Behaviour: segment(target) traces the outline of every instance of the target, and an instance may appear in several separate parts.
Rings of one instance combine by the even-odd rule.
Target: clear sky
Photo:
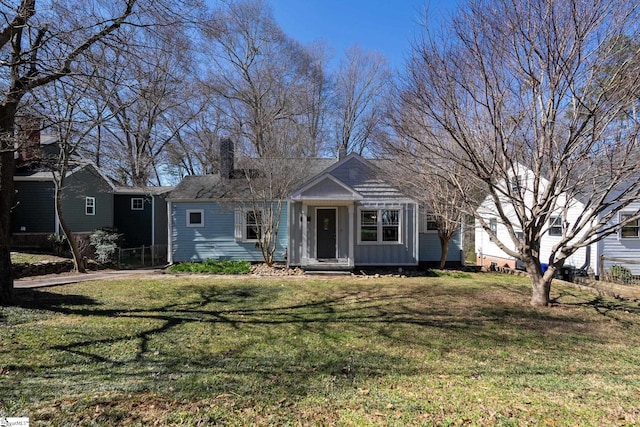
[[[356,43],[366,50],[375,50],[384,54],[393,68],[398,69],[402,67],[407,56],[415,36],[420,34],[420,24],[423,20],[425,4],[429,5],[430,22],[441,18],[455,8],[457,0],[270,0],[277,22],[289,36],[304,44],[317,40],[323,40],[332,48],[335,58],[341,57],[345,49]]]

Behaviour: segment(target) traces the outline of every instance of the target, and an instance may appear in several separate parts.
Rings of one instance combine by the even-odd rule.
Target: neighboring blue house
[[[388,161],[368,160],[356,154],[352,154],[342,159],[313,159],[306,171],[309,178],[300,184],[287,200],[281,216],[276,259],[306,269],[352,269],[359,266],[416,266],[421,263],[438,264],[440,257],[440,245],[437,232],[429,227],[430,223],[425,212],[421,212],[416,201],[396,189],[383,178],[391,172]],[[236,179],[227,171],[220,175],[188,176],[169,194],[169,262],[200,261],[208,259],[222,259],[262,261],[262,254],[256,236],[255,212],[246,208],[250,195],[244,176]],[[459,233],[451,242],[448,262],[460,265],[463,258],[461,237]]]

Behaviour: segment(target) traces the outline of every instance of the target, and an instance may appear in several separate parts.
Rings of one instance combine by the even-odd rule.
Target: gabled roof
[[[54,180],[53,174],[51,170],[47,170],[39,167],[29,167],[27,168],[16,168],[14,175],[14,181],[28,181],[53,182]],[[115,189],[115,187],[111,180],[94,164],[91,162],[83,159],[74,164],[72,169],[67,172],[66,177],[69,177],[78,172],[86,168],[90,168],[106,182],[111,189]]]
[[[327,172],[322,174],[314,179],[292,194],[291,199],[296,200],[362,200],[363,196]]]
[[[304,175],[297,184],[293,186],[294,190],[291,194],[292,200],[362,200],[366,199],[389,200],[406,200],[411,199],[392,185],[384,177],[393,172],[392,160],[369,160],[353,153],[338,161],[334,158],[319,158],[275,159],[279,162],[295,162],[299,166],[303,161]],[[219,200],[237,201],[251,199],[251,192],[243,173],[237,173],[231,179],[222,178],[217,174],[185,177],[169,195],[169,199],[174,201]],[[238,164],[248,167],[250,171],[259,171],[261,165],[269,165],[274,159],[251,159],[239,159]]]

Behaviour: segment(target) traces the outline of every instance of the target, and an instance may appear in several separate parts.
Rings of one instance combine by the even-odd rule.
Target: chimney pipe
[[[19,154],[19,158],[21,162],[27,162],[37,160],[40,158],[40,140],[41,120],[33,116],[17,116],[15,122],[15,129],[16,143]]]
[[[347,148],[344,146],[340,146],[338,149],[338,160],[340,160],[344,159],[347,155]]]

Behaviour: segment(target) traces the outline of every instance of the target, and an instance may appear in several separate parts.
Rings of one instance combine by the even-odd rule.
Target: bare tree
[[[24,96],[34,89],[51,83],[71,73],[84,54],[92,45],[109,40],[113,43],[123,43],[115,38],[119,29],[135,14],[136,0],[124,0],[106,7],[91,7],[73,2],[56,2],[51,8],[41,10],[36,14],[36,0],[21,0],[18,4],[3,2],[0,6],[0,12],[5,18],[0,29],[0,70],[2,93],[0,102],[0,304],[10,304],[13,298],[13,282],[10,252],[10,213],[14,192],[13,175],[15,166],[13,157],[14,145],[13,132],[16,113]],[[79,10],[86,11],[79,20]]]
[[[109,58],[112,66],[104,71],[104,77],[97,80],[99,99],[108,105],[111,118],[101,128],[101,135],[92,148],[94,157],[101,158],[103,167],[122,183],[143,186],[153,183],[161,185],[161,174],[157,171],[168,147],[180,132],[199,112],[196,96],[192,98],[191,58],[186,35],[173,27],[160,30],[135,29],[130,32],[129,37],[133,45],[132,49],[111,49],[103,53],[104,58]]]
[[[389,69],[385,57],[375,52],[366,52],[356,45],[347,50],[334,75],[334,124],[337,141],[337,149],[362,154],[371,146],[383,123],[384,113],[384,96],[386,85],[391,81]]]
[[[286,201],[294,189],[300,182],[309,161],[301,158],[289,159],[279,157],[263,157],[259,159],[252,159],[246,158],[240,162],[242,172],[249,190],[248,198],[244,202],[244,214],[253,219],[255,236],[257,240],[265,263],[270,266],[275,262],[278,251],[285,249],[279,245],[278,236],[284,211],[287,205]]]
[[[415,46],[403,85],[402,102],[424,117],[424,131],[433,135],[429,142],[437,145],[436,154],[461,166],[460,180],[470,176],[489,197],[476,219],[502,251],[524,263],[532,281],[532,306],[549,305],[552,278],[568,257],[578,250],[618,231],[625,224],[612,221],[618,212],[640,197],[639,168],[637,150],[638,123],[635,108],[640,91],[638,37],[638,5],[624,1],[606,0],[592,2],[536,0],[471,0],[462,4],[447,33],[437,33],[427,28],[423,40]],[[543,273],[540,260],[541,238],[547,232],[552,215],[563,217],[562,233],[546,261],[550,267]],[[506,228],[509,238],[503,239],[491,229],[487,216],[489,212]],[[635,43],[630,50],[612,42],[623,37]],[[568,218],[576,200],[584,206],[575,217]],[[626,131],[620,134],[618,123],[621,116],[627,117]],[[472,200],[465,200],[466,209],[474,209]],[[628,221],[638,220],[640,215],[629,216]],[[448,136],[445,140],[437,138],[442,132]]]
[[[306,139],[295,138],[299,133],[295,129],[304,113],[308,112],[308,107],[301,100],[310,77],[315,77],[318,63],[310,67],[313,59],[304,48],[284,34],[275,21],[270,10],[262,0],[245,0],[226,4],[211,21],[206,30],[206,36],[212,49],[211,88],[225,103],[219,107],[226,113],[231,127],[228,132],[237,142],[245,144],[244,151],[263,157],[275,145],[279,145],[281,151],[286,146],[303,154]]]
[[[63,78],[34,91],[34,103],[33,107],[39,110],[46,123],[45,129],[56,138],[56,151],[42,155],[43,166],[51,171],[54,183],[54,204],[60,227],[69,245],[73,259],[75,271],[82,273],[87,272],[80,248],[73,232],[67,223],[63,208],[63,197],[67,184],[67,175],[74,169],[88,163],[78,155],[80,147],[86,143],[86,137],[91,134],[104,115],[104,111],[86,110],[86,99],[92,98],[90,91],[93,86],[90,82],[95,77],[95,73],[87,72],[74,78]]]
[[[0,85],[2,92],[0,99],[0,304],[10,303],[13,297],[13,283],[10,253],[10,213],[14,192],[13,176],[15,168],[13,154],[16,141],[13,135],[16,113],[21,108],[26,95],[59,79],[82,72],[79,65],[91,60],[92,50],[98,46],[129,46],[130,40],[121,37],[123,29],[132,25],[139,28],[154,26],[180,25],[189,19],[198,9],[198,4],[191,5],[185,0],[171,2],[143,0],[64,0],[46,3],[43,7],[37,8],[35,0],[22,0],[0,3],[0,13],[5,18],[0,28]]]

